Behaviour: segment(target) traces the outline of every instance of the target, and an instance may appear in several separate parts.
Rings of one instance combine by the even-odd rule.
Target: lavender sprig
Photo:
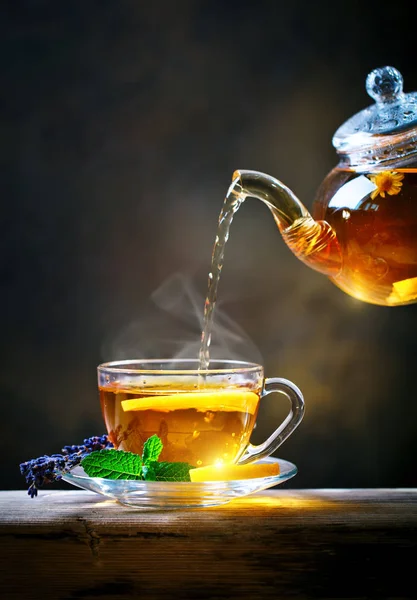
[[[38,458],[27,461],[20,464],[20,471],[29,486],[28,491],[28,495],[32,498],[36,497],[40,488],[44,485],[62,479],[62,473],[67,472],[80,463],[84,456],[98,450],[113,448],[113,444],[109,440],[106,434],[101,436],[95,436],[85,439],[81,445],[66,445],[62,450],[62,454],[45,455]]]

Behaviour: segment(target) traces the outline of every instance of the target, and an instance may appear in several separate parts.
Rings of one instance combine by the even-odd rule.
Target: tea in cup
[[[243,464],[271,455],[296,428],[302,419],[304,411],[304,401],[300,390],[288,380],[277,378],[264,379],[263,367],[257,364],[230,360],[212,360],[209,369],[200,370],[198,360],[175,360],[138,360],[105,363],[98,367],[98,379],[101,407],[109,438],[116,448],[141,454],[146,440],[156,433],[164,445],[159,460],[173,462],[186,462],[196,467],[214,464],[238,463]],[[264,443],[256,446],[250,444],[250,438],[256,421],[261,399],[272,392],[278,392],[288,398],[291,406],[287,417]]]

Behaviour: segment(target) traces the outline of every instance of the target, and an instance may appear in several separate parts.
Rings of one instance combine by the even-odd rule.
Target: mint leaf
[[[92,453],[84,457],[80,463],[87,475],[91,477],[98,477],[116,480],[116,479],[139,480],[143,480],[142,471],[142,460],[140,456],[130,452],[120,451],[113,449],[103,449]]]
[[[175,482],[190,481],[189,471],[195,467],[187,463],[181,462],[176,462],[172,463],[168,462],[154,462],[149,465],[148,471],[145,476],[145,480]]]
[[[144,444],[142,455],[142,460],[144,465],[148,465],[152,462],[157,461],[161,452],[163,448],[163,444],[159,437],[155,434],[148,438]]]

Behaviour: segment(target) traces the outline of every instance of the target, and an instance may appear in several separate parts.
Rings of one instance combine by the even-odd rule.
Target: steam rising
[[[170,358],[174,360],[183,358],[198,359],[203,321],[204,299],[196,290],[190,278],[181,273],[175,273],[151,294],[151,307],[140,317],[125,328],[104,348],[106,357],[110,360],[157,358]],[[262,358],[257,348],[242,328],[223,311],[217,302],[215,311],[210,350],[211,359],[229,359],[246,360],[262,364]]]

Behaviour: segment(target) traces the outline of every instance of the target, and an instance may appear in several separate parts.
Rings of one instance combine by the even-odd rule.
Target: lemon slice
[[[415,299],[417,296],[417,278],[416,277],[398,281],[393,283],[393,291],[389,299],[389,300],[406,302]]]
[[[153,410],[163,412],[169,412],[175,410],[180,410],[195,409],[199,412],[218,411],[232,412],[232,411],[248,413],[254,415],[259,401],[259,397],[255,392],[241,391],[210,392],[200,392],[180,393],[168,395],[155,395],[146,397],[129,399],[121,401],[123,411],[134,411]]]
[[[191,482],[226,481],[239,480],[275,476],[279,474],[279,463],[262,463],[260,464],[236,465],[231,464],[225,465],[213,465],[192,469],[189,471]]]

